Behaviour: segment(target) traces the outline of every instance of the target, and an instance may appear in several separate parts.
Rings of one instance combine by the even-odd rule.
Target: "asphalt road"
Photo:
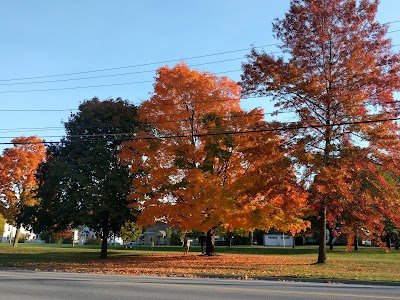
[[[351,284],[331,284],[295,282],[263,281],[239,280],[212,279],[174,278],[142,277],[107,275],[76,274],[68,273],[13,271],[0,271],[0,299],[14,300],[59,299],[81,299],[88,300],[97,299],[161,299],[165,300],[172,299],[176,300],[181,299],[189,300],[196,299],[206,300],[211,299],[221,300],[226,299],[305,299],[400,299],[400,286],[357,285]]]

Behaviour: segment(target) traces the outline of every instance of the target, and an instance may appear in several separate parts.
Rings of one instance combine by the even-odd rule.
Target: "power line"
[[[64,82],[84,80],[106,78],[131,75],[149,73],[153,73],[157,71],[157,69],[153,69],[151,70],[146,70],[140,71],[111,74],[93,76],[73,78],[62,79],[39,81],[24,82],[4,83],[0,83],[0,86],[30,85],[34,84],[53,83]],[[213,64],[234,61],[240,60],[246,58],[246,56],[240,56],[242,57],[228,59],[209,62],[194,64],[188,66],[190,67],[194,67]],[[7,93],[24,92],[22,91],[5,91],[2,93]],[[268,53],[271,54],[282,53],[285,51],[276,51]],[[9,80],[0,80],[0,82],[9,81],[14,81],[14,78]],[[387,32],[389,33],[398,32],[398,30]],[[261,47],[256,47],[252,48],[247,48],[246,50],[250,49],[259,48]],[[400,45],[398,44],[396,45],[392,45],[392,47],[396,47]],[[124,83],[127,84],[135,84],[133,83]],[[75,87],[78,88],[85,88],[83,87]],[[73,89],[72,88],[64,88],[67,89]],[[19,79],[22,80],[24,79]],[[98,87],[100,86],[95,86]],[[42,91],[44,90],[39,90]]]
[[[42,89],[22,90],[18,90],[0,91],[0,94],[17,93],[21,93],[42,92],[56,91],[67,90],[71,90],[80,89],[93,88],[104,87],[117,86],[130,85],[139,84],[152,83],[155,81],[153,80],[149,80],[145,81],[125,82],[124,83],[102,84],[98,85],[80,86],[72,87],[54,88]],[[214,73],[212,74],[223,74],[237,72],[241,71],[242,70],[233,70],[229,71]]]
[[[68,108],[66,109],[0,109],[0,112],[62,112],[79,111],[79,109],[77,108]],[[218,100],[202,101],[196,102],[196,104],[211,103],[220,102],[237,101],[238,99],[220,99],[222,100]],[[247,97],[243,97],[239,99],[240,101],[251,99],[258,99],[267,98],[267,96],[251,96]],[[268,115],[272,115],[277,113],[280,114],[297,112],[295,111],[275,111],[273,112],[265,112],[264,114]],[[163,104],[158,104],[158,106],[177,106],[183,104],[181,103],[161,103]],[[386,104],[395,104],[400,102],[400,100],[396,101],[389,101],[383,102]],[[346,106],[346,108],[361,106],[367,105],[365,104],[356,104],[358,105]],[[15,129],[26,129],[24,128],[12,128],[12,130]],[[2,131],[1,128],[0,131]]]
[[[77,111],[80,110],[76,108],[74,109],[70,108],[72,109],[0,109],[0,112],[62,112],[73,111]]]
[[[299,112],[296,110],[285,110],[287,111],[282,111],[266,112],[254,114],[233,115],[225,116],[217,116],[216,119],[233,118],[249,117],[260,116],[266,117],[268,115],[275,115],[297,113]],[[58,130],[66,128],[61,126],[57,127],[54,126],[50,127],[46,127],[26,128],[28,127],[20,128],[12,128],[0,129],[0,133],[7,133],[23,131],[37,131]],[[184,119],[177,119],[175,120],[153,121],[138,122],[140,121],[131,123],[134,124],[140,125],[147,124],[155,124],[172,123],[176,123],[188,121]],[[83,129],[96,128],[107,128],[111,126],[100,127],[94,125],[92,126],[73,126],[69,128],[79,128]],[[235,99],[223,99],[225,100],[203,101],[197,103],[223,102],[232,101],[238,101]],[[365,104],[359,104],[349,105],[342,108],[348,108],[359,107],[369,105],[364,103]],[[182,116],[182,113],[178,114],[164,114],[159,116],[166,117],[176,117]],[[241,98],[240,100],[244,100],[258,98],[264,98],[264,96],[254,96],[252,97]],[[396,104],[400,103],[400,100],[396,100],[394,101],[389,101],[383,102],[386,104]],[[169,106],[176,105],[180,105],[180,103],[175,103],[173,104],[160,104],[163,105]],[[387,112],[390,113],[398,113],[396,112]]]
[[[140,67],[153,65],[164,64],[186,60],[190,60],[221,55],[234,53],[246,51],[258,48],[270,47],[275,46],[279,46],[283,43],[274,43],[270,44],[239,49],[225,51],[195,56],[176,59],[167,60],[155,62],[151,62],[140,64],[131,65],[114,67],[108,68],[98,69],[83,71],[66,73],[54,74],[48,75],[27,77],[23,77],[4,79],[0,79],[0,82],[19,81],[25,80],[40,79],[58,77],[76,75],[94,73],[125,69],[132,68]],[[387,24],[400,23],[400,19],[388,22],[382,24]],[[393,30],[386,33],[391,33],[400,31],[400,30]]]
[[[293,125],[294,122],[286,123],[291,125],[272,128],[256,129],[252,130],[230,131],[211,133],[206,133],[202,134],[200,133],[188,135],[187,134],[169,135],[154,137],[141,137],[125,138],[97,139],[83,140],[83,139],[72,141],[74,140],[66,140],[58,142],[51,141],[29,142],[14,143],[10,142],[0,143],[0,145],[36,144],[58,144],[76,142],[93,142],[116,141],[122,142],[127,141],[143,140],[166,139],[178,138],[197,137],[213,136],[230,135],[254,133],[271,132],[276,132],[306,129],[313,129],[331,127],[348,125],[369,124],[400,120],[400,118],[383,118],[385,119],[365,120],[327,124],[316,124],[302,125],[305,121],[297,122],[297,125]],[[136,133],[123,133],[119,134],[98,134],[99,137],[109,136],[114,137],[118,135],[133,135]],[[79,138],[98,137],[94,135],[77,135],[68,137]],[[285,124],[283,123],[274,123],[277,124]]]
[[[189,57],[162,61],[146,63],[133,65],[123,66],[108,68],[92,70],[76,72],[56,74],[51,75],[37,76],[20,78],[4,79],[0,79],[0,82],[13,81],[29,80],[34,79],[39,79],[56,77],[76,75],[101,72],[133,68],[146,66],[163,64],[182,61],[183,60],[190,60],[202,58],[215,56],[246,51],[256,48],[260,48],[276,46],[281,45],[279,43],[271,44],[260,46],[232,50],[221,52]]]
[[[153,83],[155,80],[148,80],[144,81],[139,81],[119,83],[105,84],[94,85],[80,86],[70,87],[52,88],[42,89],[20,90],[16,90],[0,91],[0,94],[17,93],[45,92],[53,91],[70,90],[92,88],[107,87],[116,86],[131,85],[138,84]],[[9,86],[10,85],[39,84],[44,83],[55,82],[72,81],[90,79],[100,78],[107,77],[128,75],[135,74],[151,72],[154,72],[158,70],[144,70],[146,71],[131,72],[127,73],[115,74],[104,75],[96,76],[81,78],[65,79],[49,81],[34,82],[22,83],[0,84],[0,86],[3,85]],[[237,58],[217,61],[197,64],[191,66],[197,66],[218,63],[230,61],[239,60],[246,57]],[[238,70],[234,70],[212,73],[215,74],[224,74],[228,73],[239,72],[243,70],[239,69]],[[282,53],[285,51],[277,51],[269,53],[270,54]],[[400,46],[400,44],[395,44],[397,45],[392,45],[392,47]],[[400,30],[392,31],[392,32],[396,32]],[[251,49],[258,48],[256,47],[250,48]],[[0,80],[0,81],[8,81],[6,80]],[[58,111],[57,109],[53,111]]]
[[[157,69],[151,69],[153,70],[148,70],[131,72],[112,74],[93,76],[76,78],[62,79],[53,80],[39,81],[28,82],[6,83],[0,83],[0,86],[4,86],[25,85],[37,84],[50,83],[62,82],[75,81],[82,80],[95,79],[113,77],[131,75],[148,73],[152,73],[157,71]],[[190,65],[188,66],[191,67],[195,67],[205,65],[220,63],[233,61],[240,60],[245,58],[245,56],[240,56],[242,57],[209,62]],[[280,53],[281,51],[277,52],[275,53]]]
[[[105,84],[97,85],[84,86],[70,87],[56,88],[42,89],[22,90],[20,90],[0,91],[0,94],[13,93],[21,93],[42,92],[54,91],[69,90],[81,89],[92,88],[104,87],[117,86],[128,85],[139,84],[150,83],[154,82],[153,80],[149,80],[147,81],[128,82],[122,83]]]

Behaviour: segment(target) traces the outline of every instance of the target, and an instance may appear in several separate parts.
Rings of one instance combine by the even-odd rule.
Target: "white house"
[[[97,233],[90,228],[86,226],[84,227],[77,227],[79,228],[73,230],[74,236],[74,242],[80,245],[86,244],[89,239],[93,239],[99,237]],[[114,236],[109,238],[108,239],[108,244],[113,245],[122,245],[123,241],[121,237]]]
[[[4,243],[10,243],[14,240],[17,229],[17,228],[10,224],[6,223],[4,227],[3,234],[1,238],[1,242]],[[20,232],[21,235],[26,237],[26,242],[31,243],[42,243],[41,238],[40,240],[40,235],[37,235],[31,231],[26,229],[22,226]]]
[[[75,229],[73,230],[74,234],[74,242],[75,242],[80,245],[86,244],[89,239],[93,239],[98,237],[97,236],[96,232],[90,229],[89,227],[85,226],[86,227]]]
[[[264,235],[263,244],[266,246],[287,247],[293,247],[294,240],[293,237],[283,233],[267,233],[265,234]]]

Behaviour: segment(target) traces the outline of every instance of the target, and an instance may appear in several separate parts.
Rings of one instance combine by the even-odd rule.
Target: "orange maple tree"
[[[273,227],[294,233],[304,229],[307,225],[302,218],[306,204],[306,196],[296,184],[293,170],[283,151],[282,142],[273,132],[268,130],[263,118],[262,110],[256,109],[248,113],[243,111],[240,106],[239,85],[226,77],[218,77],[209,73],[192,70],[182,62],[173,68],[163,67],[158,70],[153,97],[141,105],[139,112],[140,120],[148,125],[148,132],[132,142],[126,142],[121,155],[135,175],[134,192],[131,197],[137,199],[137,208],[141,211],[138,222],[142,226],[159,221],[165,222],[171,226],[179,226],[181,230],[197,229],[208,233],[207,254],[213,254],[213,231],[218,225],[230,230],[237,228],[251,229],[258,228],[268,229]],[[142,161],[132,161],[131,157],[134,152],[143,153]]]
[[[299,120],[287,126],[288,155],[294,159],[304,183],[310,190],[310,200],[319,219],[319,248],[318,263],[326,263],[326,225],[334,226],[337,221],[349,228],[357,224],[348,217],[353,213],[351,208],[357,205],[359,216],[364,214],[362,227],[369,223],[368,229],[378,234],[380,226],[372,226],[372,216],[379,215],[379,222],[400,212],[398,208],[399,190],[398,181],[388,181],[388,177],[399,176],[398,113],[394,92],[399,90],[400,55],[392,51],[391,39],[385,37],[389,25],[381,25],[375,19],[379,1],[365,0],[323,0],[319,1],[301,0],[292,0],[284,19],[275,21],[274,28],[275,36],[282,42],[281,49],[288,55],[276,58],[263,52],[252,51],[243,67],[244,71],[241,84],[245,95],[255,95],[268,96],[275,100],[278,111],[291,111]],[[393,215],[378,207],[390,207],[395,210]],[[391,175],[386,178],[382,174]]]
[[[34,136],[29,137],[21,137],[13,139],[14,147],[5,149],[0,157],[0,209],[1,213],[6,219],[17,227],[17,230],[14,241],[14,246],[17,246],[21,224],[18,220],[18,218],[25,207],[32,206],[37,202],[36,196],[37,182],[35,175],[37,167],[45,158],[45,147],[42,140]]]

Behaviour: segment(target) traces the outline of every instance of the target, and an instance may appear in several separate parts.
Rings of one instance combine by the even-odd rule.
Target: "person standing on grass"
[[[187,237],[185,234],[182,245],[183,246],[183,250],[184,254],[188,254],[190,243],[190,242]]]

